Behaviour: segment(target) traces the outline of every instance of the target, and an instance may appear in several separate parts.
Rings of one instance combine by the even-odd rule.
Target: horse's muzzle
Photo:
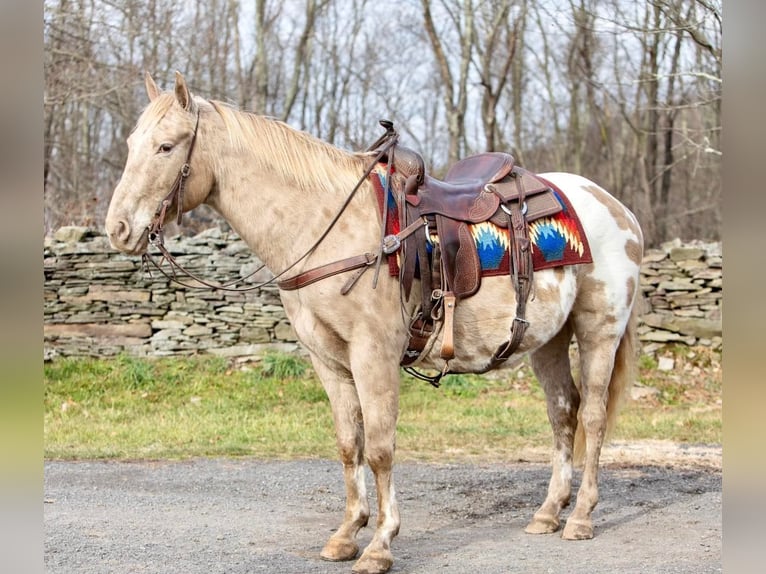
[[[148,246],[148,230],[144,227],[140,233],[134,233],[133,229],[127,220],[123,218],[107,218],[105,229],[111,245],[115,249],[131,255],[139,255],[145,252]]]

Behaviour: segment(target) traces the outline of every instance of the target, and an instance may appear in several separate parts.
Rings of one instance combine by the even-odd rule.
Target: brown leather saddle
[[[488,221],[509,230],[509,257],[512,283],[517,295],[516,317],[512,323],[508,342],[500,346],[490,360],[486,370],[494,368],[510,357],[520,344],[526,327],[525,308],[531,287],[533,270],[527,222],[562,211],[562,207],[549,186],[530,172],[516,165],[512,156],[501,152],[487,152],[468,157],[451,166],[443,181],[426,174],[422,157],[412,150],[396,144],[385,159],[392,167],[393,191],[397,199],[400,229],[405,230],[402,240],[388,238],[389,253],[399,250],[400,272],[404,296],[409,301],[415,277],[420,279],[421,291],[420,309],[410,325],[410,342],[400,363],[406,368],[418,359],[435,329],[441,327],[443,334],[440,356],[448,363],[441,375],[434,377],[413,373],[435,384],[449,369],[449,360],[454,358],[453,322],[455,307],[459,301],[475,294],[480,289],[482,272],[477,248],[469,225]],[[373,147],[397,135],[391,124],[380,122],[388,131]]]

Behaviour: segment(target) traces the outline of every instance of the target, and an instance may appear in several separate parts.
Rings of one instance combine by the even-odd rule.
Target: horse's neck
[[[307,189],[284,177],[276,166],[271,165],[272,157],[257,156],[255,151],[249,150],[230,155],[222,161],[230,162],[216,177],[217,188],[208,201],[228,222],[272,272],[278,273],[294,262],[310,249],[331,223],[363,172],[341,167],[337,170],[337,186],[332,193],[317,191],[323,187],[318,181],[315,188]],[[375,199],[370,182],[365,182],[326,238],[317,249],[314,257],[295,269],[305,268],[367,251],[379,235],[379,222],[375,209]],[[311,161],[305,161],[306,169],[311,169]]]

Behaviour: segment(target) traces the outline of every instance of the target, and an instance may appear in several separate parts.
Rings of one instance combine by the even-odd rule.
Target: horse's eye
[[[173,145],[170,143],[164,143],[160,145],[158,149],[158,153],[168,153],[173,149]]]

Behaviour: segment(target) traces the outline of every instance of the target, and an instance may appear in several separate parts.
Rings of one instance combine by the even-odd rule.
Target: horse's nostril
[[[114,231],[114,236],[118,239],[122,241],[126,241],[130,235],[130,228],[127,222],[123,220],[117,220]]]

